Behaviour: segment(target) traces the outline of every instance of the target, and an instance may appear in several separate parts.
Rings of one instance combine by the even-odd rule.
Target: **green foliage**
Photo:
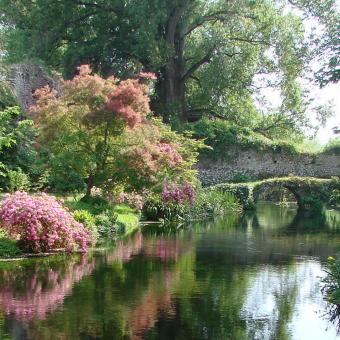
[[[213,217],[218,215],[222,215],[228,212],[235,211],[241,211],[242,207],[236,198],[232,193],[223,192],[218,190],[203,189],[198,191],[194,205],[190,209],[190,219],[194,220],[209,217]]]
[[[172,202],[163,202],[158,195],[152,195],[146,200],[142,211],[143,215],[146,220],[156,221],[161,220],[165,222],[173,222],[184,221],[189,211],[189,206],[185,204],[178,203]]]
[[[340,137],[338,137],[330,140],[325,146],[323,151],[328,154],[331,154],[340,155]]]
[[[242,207],[236,198],[232,193],[226,193],[218,190],[204,189],[200,189],[197,193],[195,201],[192,205],[172,202],[163,202],[157,195],[150,196],[145,203],[143,210],[143,215],[145,219],[154,221],[161,220],[165,222],[181,222],[207,218],[225,214],[226,213],[232,211],[241,211]]]
[[[108,238],[112,239],[118,234],[122,234],[138,227],[139,223],[139,214],[137,214],[135,210],[125,205],[114,205],[110,204],[104,199],[100,197],[93,197],[84,197],[81,199],[76,199],[69,197],[65,200],[65,205],[73,212],[76,219],[78,218],[86,222],[85,223],[93,226],[98,237],[98,241],[100,241]]]
[[[117,226],[117,222],[118,214],[110,210],[101,213],[95,216],[95,225],[96,225],[99,236],[104,239],[107,238],[113,238],[116,232]]]
[[[340,207],[340,190],[338,189],[333,189],[330,194],[329,203],[330,206],[335,207]]]
[[[29,2],[22,0],[16,1],[0,0],[1,21],[6,29],[5,49],[9,60],[20,61],[24,58],[35,58],[63,72],[68,77],[74,74],[76,65],[90,61],[96,70],[104,75],[115,74],[126,77],[144,68],[160,75],[154,97],[157,101],[158,113],[168,118],[169,111],[182,121],[188,118],[200,116],[205,113],[215,116],[221,116],[239,125],[260,126],[268,133],[271,129],[284,131],[288,134],[308,124],[305,113],[309,103],[298,81],[312,56],[321,50],[333,52],[329,65],[332,70],[336,68],[337,10],[334,1],[302,1],[282,1],[278,4],[271,1],[232,1],[216,0],[212,1],[140,0],[136,1],[118,0],[87,2],[58,1],[50,0]],[[283,101],[281,106],[264,118],[254,104],[253,95],[256,90],[256,76],[264,77],[263,86],[279,88]],[[327,25],[323,39],[310,39],[304,31],[301,17],[295,14],[294,6]],[[272,76],[280,78],[272,84]],[[149,13],[158,13],[151,17]]]
[[[28,175],[23,172],[19,167],[17,170],[9,170],[7,173],[8,184],[7,188],[9,192],[20,191],[28,191],[30,187],[30,181]]]
[[[0,257],[7,258],[13,257],[22,254],[22,252],[19,248],[16,241],[11,240],[7,238],[0,238]]]
[[[51,188],[58,193],[80,193],[85,191],[86,185],[82,176],[77,172],[73,169],[67,166],[68,161],[66,159],[65,162],[58,157],[56,157],[50,160],[51,169],[48,173],[45,183],[47,185]]]
[[[340,307],[339,309],[340,301],[340,260],[334,258],[330,256],[327,263],[326,270],[326,276],[322,280],[323,284],[322,291],[325,298],[334,308],[330,308],[331,314],[331,320],[337,320],[340,314]]]
[[[195,123],[186,125],[193,132],[193,136],[200,139],[204,139],[206,144],[213,149],[209,149],[203,150],[204,153],[213,157],[223,157],[231,146],[236,146],[245,149],[253,149],[261,151],[269,150],[271,151],[278,152],[297,153],[296,147],[292,144],[284,141],[274,140],[267,138],[261,134],[253,131],[250,128],[238,126],[228,121],[220,119],[212,119],[204,118]]]
[[[325,203],[324,202],[322,199],[321,195],[316,194],[312,194],[311,196],[302,197],[301,200],[302,205],[307,209],[313,213],[318,214],[323,211]]]
[[[86,227],[91,229],[95,224],[96,219],[95,218],[89,211],[85,210],[75,210],[74,212],[73,210],[73,215],[76,221],[77,221],[84,224]]]
[[[24,173],[29,174],[31,171],[36,155],[36,153],[33,148],[35,132],[32,126],[33,122],[32,121],[23,119],[19,107],[10,107],[0,112],[0,187],[5,188],[8,186],[19,185],[25,182]],[[13,169],[14,172],[6,174]],[[8,181],[12,181],[11,185]],[[15,183],[16,179],[19,182]]]
[[[92,214],[93,215],[97,215],[106,211],[112,209],[112,207],[108,202],[108,201],[101,197],[99,197],[85,196],[80,199],[68,198],[65,203],[72,211],[79,210],[85,210]]]
[[[93,238],[95,242],[98,240],[99,232],[97,228],[96,221],[96,219],[89,211],[85,210],[76,210],[73,212],[73,216],[75,220],[81,223],[86,227],[84,228],[91,230],[93,237]]]
[[[0,55],[0,110],[2,110],[8,107],[17,105],[17,99],[15,96],[13,89],[10,85],[6,79],[8,75],[8,71],[4,65],[2,64],[1,57],[1,53]],[[0,52],[1,50],[1,26],[0,24]]]

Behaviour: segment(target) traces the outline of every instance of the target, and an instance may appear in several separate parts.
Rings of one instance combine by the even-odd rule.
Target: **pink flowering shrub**
[[[127,204],[132,207],[139,211],[142,210],[142,209],[144,205],[144,201],[143,196],[135,192],[129,192],[131,193],[124,192],[122,192],[117,196],[116,201],[118,203],[123,203]]]
[[[25,250],[35,252],[47,251],[59,248],[64,248],[68,251],[72,251],[78,249],[85,252],[92,240],[92,235],[90,231],[85,229],[83,225],[75,220],[70,212],[62,207],[61,203],[54,197],[43,194],[32,196],[25,192],[16,192],[13,194],[7,194],[0,207],[0,224],[2,228],[8,232],[11,237],[20,239],[20,243]]]
[[[171,202],[172,203],[183,204],[188,203],[191,205],[194,203],[195,199],[195,190],[193,186],[189,183],[187,183],[180,185],[173,183],[166,183],[163,188],[162,195],[162,201],[165,203]]]
[[[158,147],[161,155],[165,160],[166,163],[170,166],[174,166],[181,162],[183,159],[181,155],[179,153],[174,144],[168,143],[159,143]]]

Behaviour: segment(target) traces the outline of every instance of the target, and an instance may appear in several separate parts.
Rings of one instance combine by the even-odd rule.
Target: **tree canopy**
[[[275,135],[278,129],[282,131],[298,132],[307,125],[306,111],[313,106],[299,80],[303,77],[309,62],[316,55],[326,55],[327,59],[318,74],[319,83],[324,84],[338,80],[337,12],[335,1],[285,0],[276,1],[260,0],[214,0],[209,2],[202,0],[99,0],[70,1],[38,0],[33,2],[24,0],[0,0],[3,25],[7,27],[5,47],[11,60],[15,61],[24,58],[36,58],[61,71],[69,78],[75,74],[76,66],[83,63],[91,64],[95,71],[104,76],[115,74],[124,79],[143,70],[155,72],[158,78],[152,100],[152,109],[164,117],[165,121],[173,123],[196,120],[203,115],[223,118],[258,130],[265,135]],[[255,105],[254,98],[262,88],[276,88],[280,92],[281,102],[277,108],[266,114]],[[317,18],[324,27],[324,39],[319,42],[316,37],[307,39],[302,20],[303,15]],[[314,107],[319,115],[328,115],[327,111]]]
[[[55,187],[66,191],[73,188],[62,188],[63,183],[75,185],[79,184],[78,191],[87,183],[87,196],[91,195],[91,189],[95,186],[105,189],[108,194],[120,187],[124,189],[141,191],[148,190],[160,191],[165,181],[180,183],[195,182],[195,171],[192,167],[197,157],[197,149],[203,144],[172,131],[160,121],[150,115],[148,88],[146,84],[152,75],[141,73],[138,78],[122,80],[112,77],[106,79],[92,73],[88,65],[82,65],[79,69],[79,74],[72,79],[63,82],[63,93],[59,96],[56,91],[47,87],[35,91],[36,103],[30,110],[36,125],[39,129],[39,139],[40,149],[45,150],[47,155],[46,166],[50,173]]]

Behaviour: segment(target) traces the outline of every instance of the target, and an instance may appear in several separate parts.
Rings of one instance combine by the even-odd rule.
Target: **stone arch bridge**
[[[296,199],[298,206],[300,210],[307,210],[311,208],[316,201],[326,204],[329,202],[330,195],[333,190],[336,189],[340,190],[340,180],[335,178],[331,179],[322,179],[311,177],[297,177],[286,177],[266,179],[261,181],[242,183],[226,183],[220,184],[210,187],[225,192],[233,193],[240,202],[246,209],[253,208],[263,193],[264,193],[274,188],[284,188],[293,194]]]

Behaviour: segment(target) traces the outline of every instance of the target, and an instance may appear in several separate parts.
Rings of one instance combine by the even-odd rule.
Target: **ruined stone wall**
[[[233,147],[228,150],[222,159],[214,159],[202,156],[198,165],[199,175],[203,185],[212,185],[232,180],[240,174],[245,174],[252,178],[260,178],[275,177],[291,175],[327,178],[334,176],[340,176],[340,156],[332,154],[291,154],[268,151],[244,150]]]
[[[50,75],[39,65],[31,63],[21,63],[19,64],[14,64],[10,66],[8,71],[7,78],[8,83],[12,86],[16,95],[18,101],[25,111],[34,103],[33,93],[37,89],[43,87],[47,85],[60,91],[60,83],[58,78]]]

